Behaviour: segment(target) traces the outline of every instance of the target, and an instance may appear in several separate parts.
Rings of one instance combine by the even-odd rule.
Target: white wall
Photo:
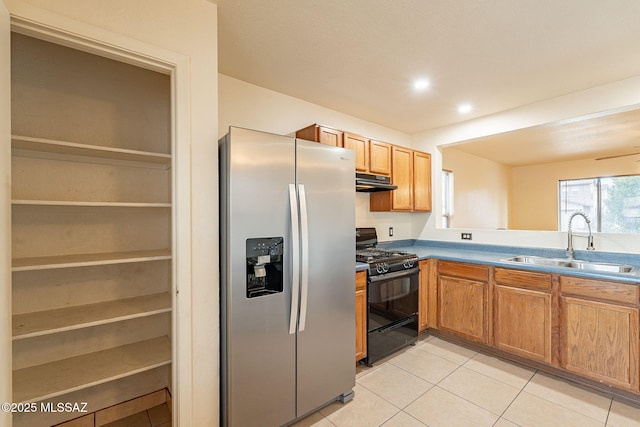
[[[438,147],[479,137],[572,118],[614,109],[624,109],[640,104],[640,76],[532,104],[472,120],[412,135],[412,144],[415,149],[431,152],[434,172],[442,169],[442,157]],[[432,215],[423,228],[416,233],[416,238],[452,241],[460,241],[460,231],[473,231],[473,243],[479,243],[561,248],[566,246],[566,233],[537,231],[468,230],[454,229],[444,230],[438,228],[438,215]],[[640,253],[640,240],[637,235],[598,234],[595,238],[595,244],[598,249],[606,251]],[[441,212],[441,174],[433,174],[434,212]]]
[[[511,175],[511,168],[501,164],[464,152],[453,147],[443,150],[443,168],[452,171],[454,176],[454,205],[451,227],[458,228],[506,229],[509,225],[509,202]]]
[[[558,215],[558,181],[560,180],[640,174],[640,164],[632,157],[620,157],[618,158],[598,161],[591,159],[551,163],[513,168],[513,209],[514,229],[541,230],[552,230],[557,229]]]
[[[409,147],[412,143],[409,135],[333,110],[273,91],[221,74],[218,81],[219,93],[219,137],[223,136],[231,125],[286,135],[293,135],[295,131],[312,124],[317,123],[358,134],[374,139]],[[429,214],[417,213],[369,213],[369,195],[365,193],[356,193],[356,226],[361,227],[376,227],[380,240],[412,239],[416,234],[416,221],[421,231]],[[388,227],[394,227],[394,237],[388,237]]]
[[[188,346],[192,360],[180,360],[187,367],[186,374],[179,378],[181,389],[187,390],[188,399],[182,399],[178,395],[181,425],[207,426],[217,425],[219,418],[219,380],[218,267],[216,262],[218,255],[217,139],[218,135],[217,88],[217,6],[205,0],[107,0],[4,0],[11,14],[44,23],[52,21],[68,25],[81,35],[103,32],[109,32],[110,43],[119,45],[119,39],[126,45],[132,40],[186,57],[188,62],[176,79],[178,96],[186,101],[186,114],[181,115],[182,121],[174,124],[175,128],[189,136],[187,152],[192,155],[175,170],[179,181],[186,184],[177,190],[177,196],[190,203],[191,217],[179,219],[181,229],[193,230],[190,237],[190,259],[186,260],[190,270],[191,283],[179,283],[181,299],[188,298],[187,310],[180,311],[181,323],[187,326],[189,334],[181,334]],[[177,247],[188,236],[178,236]]]

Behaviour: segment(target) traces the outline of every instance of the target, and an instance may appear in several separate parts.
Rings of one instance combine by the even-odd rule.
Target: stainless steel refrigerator
[[[355,382],[355,187],[354,151],[293,138],[232,127],[227,135],[220,140],[221,296],[221,413],[223,425],[242,426],[280,426],[299,418],[335,400],[350,400]]]

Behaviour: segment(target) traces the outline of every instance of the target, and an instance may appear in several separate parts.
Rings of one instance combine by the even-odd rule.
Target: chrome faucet
[[[588,227],[589,233],[587,237],[587,250],[595,250],[593,242],[593,237],[590,225],[590,221],[588,217],[583,212],[577,211],[579,212],[575,212],[570,216],[568,224],[568,245],[567,249],[566,254],[569,259],[573,259],[574,255],[574,251],[572,241],[573,237],[572,228],[572,220],[577,216],[582,216],[585,220]]]

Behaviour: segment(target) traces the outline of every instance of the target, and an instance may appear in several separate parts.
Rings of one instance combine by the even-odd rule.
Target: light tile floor
[[[357,367],[355,398],[346,404],[334,403],[296,423],[294,427],[351,427],[411,427],[415,426],[444,427],[520,426],[545,427],[596,427],[640,427],[640,407],[627,404],[544,373],[496,358],[484,355],[430,336],[423,336],[417,344],[375,364],[372,368],[361,366]]]
[[[159,405],[148,410],[134,414],[130,416],[105,425],[102,427],[171,427],[171,413],[166,403],[165,404]]]

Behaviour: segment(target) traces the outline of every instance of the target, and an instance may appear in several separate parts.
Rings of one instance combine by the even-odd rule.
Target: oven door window
[[[368,332],[387,325],[401,319],[414,315],[418,312],[418,289],[419,283],[418,276],[418,272],[408,275],[388,280],[381,280],[371,281],[368,286],[368,308],[369,312],[368,321]]]

